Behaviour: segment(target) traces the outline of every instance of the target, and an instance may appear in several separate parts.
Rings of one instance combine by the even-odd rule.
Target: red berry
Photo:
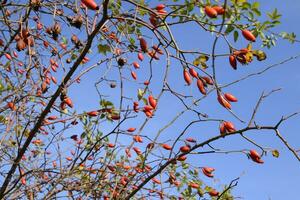
[[[237,64],[236,57],[232,55],[231,56],[230,54],[229,59],[230,64],[235,71],[237,68]]]
[[[173,148],[169,145],[167,144],[162,144],[162,147],[167,150],[171,150]]]
[[[184,69],[183,73],[185,82],[189,85],[191,85],[192,81],[192,80],[187,70],[188,69]]]
[[[190,75],[194,77],[194,78],[198,78],[198,73],[195,69],[191,68],[189,68],[189,71]]]
[[[224,96],[227,101],[233,102],[237,102],[238,100],[236,97],[229,93],[225,93]]]
[[[216,10],[213,8],[209,6],[205,6],[205,9],[204,10],[207,16],[211,18],[216,18],[218,14]]]
[[[242,34],[245,38],[246,39],[250,41],[255,42],[256,41],[256,37],[254,36],[252,32],[246,29],[244,29],[243,31],[242,29]]]
[[[99,7],[95,1],[93,0],[81,0],[82,4],[86,6],[88,8],[94,10],[98,10],[99,8]]]

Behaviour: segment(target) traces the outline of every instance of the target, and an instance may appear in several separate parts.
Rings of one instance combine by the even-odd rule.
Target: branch
[[[221,199],[222,196],[229,190],[236,186],[237,186],[239,178],[239,177],[231,181],[228,187],[226,187],[226,189],[218,196],[217,200]]]
[[[300,160],[300,158],[297,152],[289,145],[287,141],[283,138],[278,129],[275,129],[276,135],[284,144],[294,155],[297,159],[299,162]]]
[[[179,157],[189,154],[193,151],[208,144],[212,142],[220,139],[226,137],[238,134],[240,134],[247,131],[254,130],[258,130],[256,129],[263,130],[274,130],[275,128],[271,126],[264,126],[260,127],[247,127],[243,129],[233,132],[229,133],[224,136],[220,135],[213,137],[207,140],[192,147],[189,152],[179,154],[178,156],[168,160],[165,164],[161,165],[157,171],[156,171],[148,177],[141,183],[136,187],[136,189],[131,192],[124,200],[129,200],[140,190],[153,178],[159,174],[167,167],[172,163],[176,161]]]

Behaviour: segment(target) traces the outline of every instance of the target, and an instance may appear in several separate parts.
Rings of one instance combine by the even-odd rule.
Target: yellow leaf
[[[246,55],[246,63],[248,63],[252,62],[253,58],[253,54],[251,52],[247,52],[249,53],[246,53],[245,57]]]
[[[193,65],[198,66],[200,65],[200,61],[197,57],[193,62]]]
[[[265,52],[264,52],[260,50],[255,50],[257,51],[253,51],[254,56],[256,56],[257,60],[260,61],[265,60],[266,59],[266,55]]]
[[[208,61],[209,57],[205,55],[200,55],[200,56],[196,58],[193,62],[194,65],[197,66],[202,65],[200,66],[204,69],[208,68],[207,64],[205,63]]]
[[[252,44],[250,43],[247,45],[247,48],[250,52],[252,49]]]
[[[277,158],[278,158],[280,154],[278,150],[274,149],[276,150],[272,150],[272,155]]]

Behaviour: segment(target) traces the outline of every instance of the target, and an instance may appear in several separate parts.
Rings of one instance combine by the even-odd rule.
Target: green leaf
[[[246,1],[248,0],[244,1],[242,6],[244,10],[245,9],[248,10],[246,9],[251,9],[251,4]]]
[[[271,13],[267,13],[267,16],[272,20],[279,20],[280,19],[282,15],[278,13],[278,10],[277,9],[273,9],[275,10]]]
[[[64,37],[62,37],[62,40],[63,44],[67,45],[68,43],[67,39]]]
[[[0,93],[5,90],[5,88],[0,79]]]
[[[129,41],[131,45],[134,45],[135,43],[135,39],[131,37],[130,39],[129,37]]]
[[[80,137],[82,139],[84,139],[86,136],[86,132],[83,132]]]
[[[254,20],[254,16],[253,12],[249,12],[249,18],[252,20]]]
[[[234,31],[234,41],[235,43],[238,39],[239,35],[238,31]]]
[[[73,60],[75,60],[77,57],[78,56],[74,53],[72,53],[71,58]]]
[[[6,119],[5,116],[1,115],[0,116],[0,122],[3,123],[7,120]]]
[[[258,2],[254,2],[252,5],[252,9],[258,9],[260,5],[260,3]]]
[[[236,0],[234,1],[237,5],[238,4],[246,3],[248,1],[246,0]]]
[[[105,44],[106,45],[99,44],[98,47],[98,52],[105,55],[108,53],[106,52],[111,52],[111,49],[109,45]]]
[[[182,165],[183,170],[184,169],[188,169],[189,168],[189,164],[185,163]]]
[[[225,29],[225,34],[228,34],[234,30],[234,26],[230,25],[229,24],[226,30]]]
[[[293,34],[293,32],[289,34],[290,33],[283,32],[279,34],[283,39],[287,39],[289,42],[294,43],[296,39],[296,36],[294,32]]]
[[[189,12],[193,11],[194,7],[194,4],[190,3],[188,5],[187,3],[187,8],[188,12]]]
[[[257,9],[252,9],[253,13],[254,13],[258,16],[261,16],[261,12]]]
[[[114,106],[112,102],[102,99],[100,102],[101,107],[107,108],[108,107],[112,107],[113,109]]]

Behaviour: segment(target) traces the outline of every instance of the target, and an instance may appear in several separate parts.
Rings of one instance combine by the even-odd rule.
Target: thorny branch
[[[192,175],[185,177],[176,174],[177,170],[183,170],[184,161],[176,168],[174,163],[189,155],[242,153],[249,156],[249,149],[227,150],[218,148],[213,142],[235,135],[261,150],[263,158],[271,148],[263,146],[249,136],[259,132],[272,131],[293,155],[300,161],[299,150],[294,149],[280,133],[279,129],[282,123],[293,117],[298,116],[299,112],[283,117],[273,126],[265,126],[255,120],[264,100],[279,89],[261,93],[247,124],[231,109],[223,109],[245,126],[241,129],[214,135],[201,141],[183,138],[194,126],[204,123],[220,124],[225,121],[213,111],[209,112],[198,106],[215,94],[222,95],[224,89],[263,74],[275,68],[300,57],[296,55],[266,67],[260,71],[248,74],[227,84],[220,84],[216,60],[225,58],[240,51],[231,43],[225,28],[231,26],[238,31],[245,27],[250,28],[255,21],[243,13],[239,17],[240,7],[231,1],[224,0],[220,7],[231,12],[231,18],[224,14],[215,20],[210,20],[205,13],[198,16],[188,10],[194,8],[204,10],[206,5],[200,1],[166,4],[167,13],[161,14],[158,9],[140,1],[114,1],[104,0],[98,10],[94,5],[84,6],[83,1],[50,1],[46,0],[25,2],[1,1],[0,34],[1,59],[9,58],[8,51],[14,56],[5,64],[0,63],[0,83],[4,82],[12,89],[2,90],[1,84],[0,113],[6,116],[0,119],[0,129],[3,133],[0,143],[0,169],[7,169],[0,172],[3,182],[0,191],[0,198],[26,198],[31,199],[38,194],[45,199],[60,197],[74,199],[90,198],[119,199],[147,199],[158,195],[161,199],[174,197],[166,192],[181,180],[189,187],[189,183],[183,181],[190,179],[202,184],[202,180]],[[85,110],[89,103],[84,103],[83,109],[74,110],[70,102],[70,112],[57,102],[59,96],[63,102],[75,85],[82,80],[94,80],[94,87],[101,105],[89,112]],[[174,30],[180,26],[192,23],[201,31],[213,34],[213,44],[209,52],[182,48],[181,39],[177,37]],[[189,93],[178,88],[182,73],[186,69],[195,69],[198,74],[192,81],[203,80],[204,76],[212,81],[211,85],[205,82],[206,95],[199,97],[189,87]],[[13,47],[28,29],[35,41],[33,46],[28,45],[24,57],[17,57]],[[46,72],[56,72],[55,65],[62,67],[63,74],[57,73],[57,77],[62,78],[61,84],[54,79],[55,91],[52,95],[49,91],[54,88],[43,85],[45,81],[51,81]],[[54,25],[63,24],[61,38],[57,39],[46,24],[40,25],[45,17],[51,17]],[[237,186],[239,178],[233,180],[218,195],[217,199],[221,199]],[[192,61],[196,57],[203,56],[211,59],[211,66],[207,69]],[[223,39],[230,52],[218,52],[217,45]],[[134,59],[131,54],[141,54],[147,58],[140,58],[139,64],[129,61]],[[142,48],[140,38],[145,38],[152,47]],[[174,116],[162,117],[165,105]],[[177,147],[183,142],[190,150],[183,152]],[[150,96],[154,97],[157,106],[150,106]],[[92,61],[97,60],[93,65],[89,63],[88,55],[93,55]],[[156,66],[156,61],[163,57],[165,63],[159,61],[160,68]],[[118,92],[111,92],[106,86],[119,89]],[[172,132],[172,138],[165,139],[166,134]],[[190,165],[190,171],[201,168]],[[266,30],[276,36],[282,37],[282,35]],[[138,95],[130,95],[138,88]],[[58,116],[47,116],[54,111]],[[32,28],[32,23],[36,23],[37,28]],[[7,104],[7,102],[14,103],[17,107]],[[72,156],[67,156],[69,148]],[[31,157],[27,162],[26,154]],[[133,80],[127,76],[130,72]],[[91,89],[89,98],[93,98]],[[245,19],[250,24],[243,24]],[[150,116],[146,109],[151,109]],[[175,76],[176,84],[172,83]],[[26,7],[25,15],[22,9]],[[202,147],[209,147],[207,151]],[[132,155],[133,150],[137,156]],[[144,59],[149,59],[148,64]],[[50,66],[45,65],[50,61]],[[138,77],[133,75],[138,72]]]

